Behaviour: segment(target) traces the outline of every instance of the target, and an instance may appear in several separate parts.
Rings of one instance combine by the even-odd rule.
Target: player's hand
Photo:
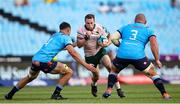
[[[89,39],[91,34],[93,34],[89,31],[87,31],[84,36],[84,39],[87,40]]]
[[[85,34],[85,35],[89,36],[93,33],[91,31],[87,31]]]
[[[156,60],[156,64],[159,69],[162,68],[162,62],[161,64],[160,60]]]
[[[108,41],[104,41],[102,44],[102,47],[107,47],[109,45]]]
[[[101,43],[99,42],[98,41],[98,45],[102,47],[107,47],[109,45],[108,41],[105,41]]]
[[[78,46],[77,45],[77,42],[75,42],[71,45],[74,47]]]
[[[88,70],[92,72],[96,72],[96,69],[93,64],[88,64],[87,67]]]

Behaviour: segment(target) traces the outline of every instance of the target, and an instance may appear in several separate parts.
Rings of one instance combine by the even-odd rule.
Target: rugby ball
[[[104,44],[108,43],[108,38],[106,36],[102,35],[98,38],[98,43],[100,44]]]

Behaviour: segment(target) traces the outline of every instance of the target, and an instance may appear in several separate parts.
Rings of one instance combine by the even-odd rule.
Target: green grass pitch
[[[4,95],[13,87],[0,87],[0,104],[11,103],[31,103],[38,104],[40,103],[45,104],[49,103],[48,104],[54,103],[52,104],[60,103],[58,104],[69,103],[84,103],[82,104],[91,103],[117,103],[143,103],[178,103],[180,104],[180,85],[171,85],[167,84],[166,86],[165,84],[167,91],[171,94],[172,98],[171,100],[166,100],[162,99],[161,95],[153,85],[122,85],[123,90],[125,91],[126,96],[127,97],[122,99],[117,96],[116,91],[117,90],[114,90],[111,97],[107,99],[102,98],[102,95],[105,89],[106,85],[99,85],[98,88],[98,97],[93,97],[90,92],[90,86],[66,86],[62,92],[62,94],[63,96],[69,98],[66,100],[51,100],[50,98],[51,94],[54,90],[55,86],[51,87],[26,87],[17,93],[16,94],[13,99],[14,100],[4,100]]]

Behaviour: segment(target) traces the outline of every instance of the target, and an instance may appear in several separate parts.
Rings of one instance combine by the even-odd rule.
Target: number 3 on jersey
[[[129,39],[132,40],[136,40],[136,35],[137,37],[138,31],[136,30],[131,30],[131,34],[132,33]]]

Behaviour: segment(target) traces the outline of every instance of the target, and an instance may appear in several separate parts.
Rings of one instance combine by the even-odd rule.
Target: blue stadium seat
[[[61,0],[57,3],[53,4],[46,4],[41,0],[29,0],[30,5],[26,7],[17,7],[13,5],[13,0],[0,0],[0,8],[4,9],[7,12],[11,12],[13,15],[28,19],[33,22],[39,23],[40,25],[45,26],[50,30],[54,30],[58,31],[58,27],[60,22],[64,21],[68,21],[72,26],[72,37],[76,37],[76,31],[79,26],[84,24],[84,16],[88,13],[94,13],[96,16],[96,21],[99,23],[104,25],[111,33],[115,31],[125,24],[133,22],[133,19],[136,14],[140,12],[145,13],[148,20],[148,24],[154,29],[157,35],[160,46],[160,50],[161,54],[180,54],[179,46],[173,44],[180,44],[179,38],[180,28],[179,30],[180,23],[179,18],[180,14],[178,9],[172,9],[169,3],[169,0],[138,0],[139,2],[134,1],[120,0],[124,3],[127,13],[117,14],[114,13],[102,14],[97,11],[97,6],[98,8],[100,2],[108,3],[109,2],[118,2],[119,0],[84,0],[86,1],[78,0]],[[38,32],[34,30],[27,26],[21,25],[17,23],[12,23],[0,17],[0,29],[2,30],[0,35],[4,38],[0,43],[2,44],[0,47],[0,55],[14,54],[23,55],[33,55],[50,36],[42,32]],[[18,44],[17,50],[13,48],[15,45],[12,44]],[[148,50],[148,54],[151,55],[150,50]],[[168,19],[167,17],[168,14]]]

